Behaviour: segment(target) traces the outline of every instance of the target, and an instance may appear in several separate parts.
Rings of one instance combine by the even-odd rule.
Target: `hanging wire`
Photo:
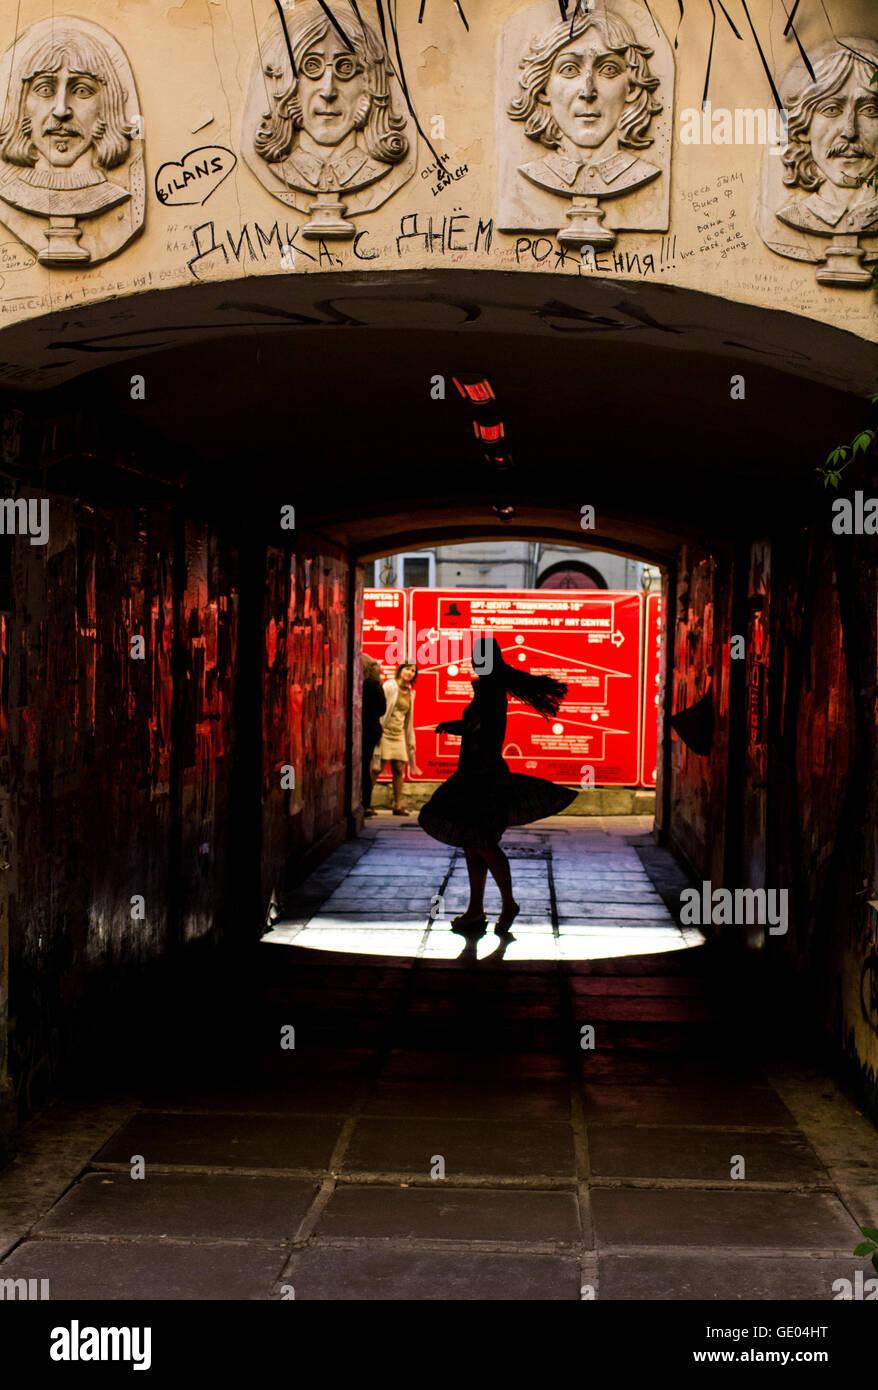
[[[318,3],[338,33],[348,50],[354,52],[354,47],[351,41],[348,37],[325,0],[318,0]]]
[[[747,5],[747,0],[741,0],[742,5],[757,47],[761,61],[777,106],[779,111],[783,109],[783,102],[778,92],[760,41],[752,21]]]
[[[297,75],[291,42],[286,22],[286,18],[280,0],[273,0],[280,19],[286,47],[291,68],[292,76],[293,81],[297,80]]]
[[[440,169],[444,167],[440,157],[421,125],[410,96],[400,46],[397,25],[395,0],[387,0],[388,5],[386,22],[382,0],[375,1],[385,46],[389,50],[386,31],[386,23],[389,22],[393,39],[397,62],[397,76],[410,114],[418,131]]]
[[[874,58],[860,52],[838,38],[835,31],[825,5],[824,0],[821,0],[821,5],[834,40],[842,47],[855,54],[856,56],[872,66],[876,66]]]
[[[791,32],[797,46],[800,55],[812,81],[817,80],[813,67],[806,51],[805,51],[793,22],[800,0],[794,0],[794,5],[783,31],[784,37],[787,37]]]
[[[707,0],[711,10],[712,20],[711,34],[702,100],[702,110],[707,103],[714,45],[716,26],[716,11],[712,0]],[[738,39],[742,41],[742,36],[732,21],[721,0],[716,0],[720,7],[733,32]]]
[[[453,0],[453,1],[463,23],[465,30],[469,33],[469,26],[461,5],[460,0]]]

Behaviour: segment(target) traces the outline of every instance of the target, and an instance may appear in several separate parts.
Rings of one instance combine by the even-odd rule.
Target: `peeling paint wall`
[[[19,536],[12,545],[13,616],[9,626],[9,758],[15,818],[10,855],[11,984],[10,1061],[19,1108],[28,1112],[57,1081],[65,1054],[85,1027],[83,1003],[92,980],[139,967],[168,950],[170,929],[167,902],[172,804],[169,765],[171,741],[171,653],[174,640],[173,565],[173,515],[168,507],[99,509],[83,501],[50,495],[50,534],[47,546],[33,546]],[[131,657],[130,637],[146,636],[144,657]]]
[[[301,871],[312,849],[327,850],[346,836],[345,771],[348,686],[347,665],[348,637],[347,592],[349,568],[341,553],[332,553],[325,543],[302,535],[293,556],[273,546],[267,550],[265,603],[262,796],[263,806],[262,893],[264,905],[281,902],[287,883],[287,868]],[[296,786],[283,787],[283,768],[292,768]]]
[[[725,816],[728,770],[729,695],[729,634],[732,576],[722,560],[683,547],[678,565],[676,584],[677,614],[675,627],[668,623],[668,635],[673,641],[672,715],[690,708],[705,696],[711,696],[713,729],[710,752],[704,755],[693,752],[674,731],[671,735],[670,802],[670,841],[698,874],[718,885],[723,882],[725,851]]]

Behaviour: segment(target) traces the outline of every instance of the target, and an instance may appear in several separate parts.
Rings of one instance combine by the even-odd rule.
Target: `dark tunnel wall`
[[[261,874],[262,905],[281,902],[288,884],[346,837],[346,741],[348,722],[349,565],[341,552],[314,538],[302,534],[293,555],[277,547],[268,547],[266,560],[263,659],[262,837]],[[292,768],[293,787],[283,786],[283,768]]]
[[[348,565],[340,552],[299,534],[292,549],[248,547],[245,528],[197,518],[192,499],[102,504],[45,490],[51,508],[48,544],[31,546],[27,537],[3,538],[6,566],[0,681],[0,863],[10,862],[0,881],[9,948],[0,983],[9,978],[7,1107],[20,1117],[33,1111],[82,1059],[107,1058],[106,1037],[124,1036],[130,1007],[158,992],[195,958],[241,940],[258,940],[270,895],[280,901],[289,873],[346,836]],[[295,789],[281,790],[280,771],[287,764],[295,769]],[[247,643],[242,643],[242,579],[246,581]]]
[[[238,599],[234,550],[204,522],[186,521],[169,505],[102,507],[49,493],[51,523],[48,545],[13,542],[7,678],[9,779],[14,818],[11,837],[9,897],[11,1002],[10,1066],[18,1107],[27,1112],[56,1084],[66,1060],[93,1028],[92,1007],[109,994],[124,995],[126,983],[153,962],[172,959],[179,945],[218,932],[229,878],[228,813],[235,738],[232,718]]]
[[[724,561],[684,546],[680,551],[676,579],[676,620],[668,622],[668,636],[674,642],[671,685],[672,715],[690,708],[709,696],[713,727],[709,754],[699,755],[672,732],[670,751],[670,841],[694,871],[718,885],[723,882],[726,832],[725,811],[728,792],[729,658],[731,571]]]
[[[706,927],[707,933],[733,935],[763,961],[765,984],[781,1018],[789,1010],[813,1042],[822,1037],[846,1064],[866,1112],[878,1118],[878,913],[870,905],[878,878],[878,793],[876,656],[878,652],[878,557],[874,543],[831,533],[829,500],[807,520],[740,546],[734,554],[707,555],[682,547],[676,574],[677,603],[671,711],[687,710],[708,692],[714,726],[709,752],[696,753],[674,731],[670,737],[667,839],[700,880],[717,887],[763,887],[788,893],[788,931],[772,936],[746,926]],[[746,660],[730,660],[730,640],[737,632],[746,637]]]

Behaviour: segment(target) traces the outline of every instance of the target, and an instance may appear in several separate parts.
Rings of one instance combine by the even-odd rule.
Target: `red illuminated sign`
[[[652,788],[656,787],[660,681],[661,632],[661,597],[657,594],[648,594],[646,598],[643,706],[643,733],[640,782],[642,786]]]
[[[400,635],[406,632],[407,604],[407,592],[401,589],[378,589],[368,588],[364,590],[363,609],[362,646],[364,652],[378,660],[382,668],[382,680],[386,680],[395,674],[396,667],[405,656],[396,657],[400,646],[405,652],[405,639]]]
[[[640,768],[642,698],[643,598],[639,593],[598,590],[507,591],[418,589],[411,591],[409,619],[418,671],[415,725],[418,764],[424,780],[443,780],[456,769],[459,738],[434,733],[437,723],[458,718],[471,697],[472,639],[487,632],[498,640],[505,660],[535,674],[549,674],[567,684],[569,690],[556,720],[548,721],[511,698],[503,754],[511,769],[574,785],[637,785]]]

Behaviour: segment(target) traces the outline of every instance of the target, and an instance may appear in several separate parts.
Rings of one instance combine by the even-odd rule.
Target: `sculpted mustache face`
[[[101,122],[100,83],[89,75],[70,71],[65,62],[56,73],[40,73],[31,79],[25,100],[25,112],[30,122],[30,139],[43,158],[55,167],[71,167],[93,144]]]
[[[821,101],[816,108],[811,121],[810,140],[814,162],[825,177],[838,187],[859,187],[878,167],[878,94],[849,79],[840,92]]]

